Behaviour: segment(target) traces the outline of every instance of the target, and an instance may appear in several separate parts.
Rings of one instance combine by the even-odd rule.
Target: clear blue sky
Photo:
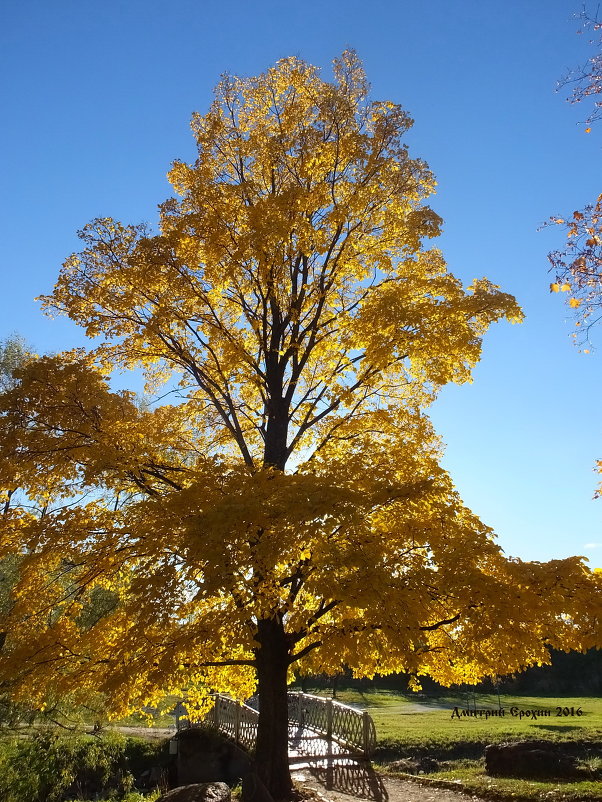
[[[51,289],[62,260],[79,245],[74,232],[95,216],[110,215],[125,222],[156,221],[156,205],[170,193],[165,174],[172,160],[195,158],[188,122],[193,110],[205,111],[221,72],[255,75],[283,56],[297,55],[329,71],[332,58],[351,45],[364,61],[375,99],[399,101],[417,121],[408,139],[413,154],[425,158],[438,177],[439,191],[431,203],[446,222],[440,242],[452,271],[467,282],[484,274],[518,297],[528,317],[523,326],[497,325],[486,337],[483,358],[472,385],[446,388],[431,414],[447,446],[445,461],[466,503],[496,530],[505,552],[526,559],[545,560],[577,553],[589,556],[592,566],[602,566],[602,500],[593,502],[595,458],[602,457],[602,435],[598,405],[601,394],[602,328],[597,332],[599,351],[585,356],[570,344],[571,323],[559,296],[549,295],[546,253],[560,243],[560,232],[536,230],[550,214],[572,212],[600,193],[602,125],[587,136],[577,124],[586,111],[570,106],[554,91],[556,80],[588,57],[587,37],[576,35],[581,0],[464,0],[394,1],[268,0],[4,0],[0,11],[1,153],[0,240],[0,339],[18,330],[40,351],[65,349],[84,342],[81,333],[66,320],[45,320],[33,297]]]

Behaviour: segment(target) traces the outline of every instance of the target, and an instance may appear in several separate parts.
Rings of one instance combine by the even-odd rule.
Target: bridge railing
[[[253,748],[255,744],[259,714],[255,709],[217,693],[213,709],[209,712],[208,716],[213,726],[234,740],[236,744],[241,744],[248,748]]]
[[[206,725],[219,730],[237,743],[249,748],[253,748],[255,744],[259,714],[257,710],[221,694],[213,694],[214,704],[204,716],[197,720],[190,716],[187,711],[180,714],[176,721],[177,729]],[[185,711],[183,705],[181,710]]]
[[[374,723],[369,714],[333,700],[297,692],[288,692],[289,724],[295,724],[301,729],[308,729],[320,734],[329,742],[333,741],[350,751],[368,757],[374,750],[376,743],[376,733]]]
[[[368,758],[375,748],[376,734],[373,720],[368,713],[330,699],[297,692],[289,692],[287,696],[289,725],[314,733],[329,744],[336,743],[349,755],[359,755]],[[182,726],[179,721],[188,721],[187,727],[201,723],[216,728],[234,740],[248,748],[253,748],[255,744],[259,712],[248,705],[242,704],[221,694],[215,694],[213,706],[200,722],[191,721],[187,713],[178,720],[178,729]]]

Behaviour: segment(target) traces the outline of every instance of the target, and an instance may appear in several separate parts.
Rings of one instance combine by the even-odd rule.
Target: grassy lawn
[[[430,780],[453,784],[486,797],[503,800],[602,800],[602,783],[598,780],[574,782],[543,782],[489,777],[484,773],[483,752],[486,744],[514,740],[545,740],[562,742],[567,752],[578,758],[583,766],[595,771],[602,767],[602,699],[588,697],[555,698],[502,696],[479,694],[426,697],[421,694],[398,694],[384,691],[374,692],[343,691],[336,695],[339,701],[366,709],[375,721],[378,745],[374,760],[383,770],[394,773],[396,761],[407,759],[419,760],[426,757],[433,759],[435,764],[425,770],[424,776]],[[463,710],[498,710],[501,704],[504,716],[462,715]]]
[[[587,741],[602,740],[602,700],[592,697],[563,699],[553,698],[500,696],[499,700],[504,711],[504,716],[462,715],[463,710],[499,710],[497,695],[452,695],[428,699],[420,694],[397,694],[384,692],[364,693],[356,691],[342,691],[337,696],[339,701],[366,709],[374,719],[379,743],[384,746],[388,743],[417,747],[427,744],[449,745],[462,742],[488,743],[507,740],[533,739]],[[569,716],[562,713],[568,707]],[[579,708],[583,715],[576,715]],[[569,715],[572,707],[575,715]]]
[[[502,801],[511,800],[518,802],[525,800],[552,802],[563,800],[567,802],[585,802],[602,799],[601,782],[597,780],[574,782],[555,782],[531,781],[507,778],[490,778],[485,774],[482,766],[462,767],[428,775],[434,781],[441,780],[445,782],[446,788],[450,782],[466,791],[478,794],[484,797]]]

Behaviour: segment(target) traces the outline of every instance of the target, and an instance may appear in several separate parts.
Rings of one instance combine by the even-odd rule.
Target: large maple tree
[[[6,632],[0,670],[15,694],[43,704],[48,693],[101,694],[116,715],[170,691],[201,695],[214,688],[243,698],[258,688],[261,703],[255,759],[259,775],[274,798],[286,798],[291,786],[287,755],[287,682],[290,672],[336,672],[346,665],[362,676],[397,671],[431,675],[442,683],[466,682],[548,659],[547,646],[586,648],[600,641],[600,582],[575,558],[545,564],[506,559],[483,523],[463,505],[440,461],[440,446],[424,410],[444,383],[469,381],[488,325],[501,318],[521,319],[516,301],[483,278],[466,289],[448,272],[441,253],[422,244],[439,232],[440,220],[425,203],[435,184],[425,162],[410,157],[402,139],[412,121],[396,103],[369,101],[363,67],[350,51],[335,62],[332,83],[300,59],[285,59],[255,79],[222,79],[209,112],[192,118],[199,156],[194,164],[175,163],[169,176],[178,196],[161,205],[158,231],[100,218],[82,230],[83,250],[67,259],[46,309],[67,314],[95,338],[90,349],[28,360],[0,400],[0,485],[4,489],[3,554],[18,555],[19,577],[1,628]],[[117,368],[141,368],[152,385],[166,381],[163,401],[143,405],[133,393],[110,391],[108,375]]]

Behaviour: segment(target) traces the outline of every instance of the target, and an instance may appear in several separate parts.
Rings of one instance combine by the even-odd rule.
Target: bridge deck
[[[325,759],[330,758],[340,760],[350,757],[349,751],[335,741],[328,741],[323,734],[307,728],[302,728],[295,724],[289,724],[289,763],[294,764],[303,763],[310,759],[320,758]]]

